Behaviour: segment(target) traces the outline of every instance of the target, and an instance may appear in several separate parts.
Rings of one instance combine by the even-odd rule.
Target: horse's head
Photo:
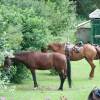
[[[4,62],[4,69],[7,70],[9,69],[12,63],[11,58],[10,58],[7,56],[6,55]]]
[[[93,89],[90,93],[88,99],[89,100],[100,100],[100,89]]]
[[[49,49],[47,50],[50,50],[54,52],[58,52],[64,54],[65,54],[65,43],[51,43],[53,44],[49,44],[47,48]]]
[[[64,44],[60,43],[53,43],[48,45],[48,50],[52,50],[56,52],[59,52],[60,49],[61,51],[63,47],[64,49]]]
[[[12,64],[12,59],[16,57],[12,54],[9,54],[9,55],[5,57],[4,64],[4,69],[7,69],[5,70],[9,69]]]
[[[47,47],[41,47],[41,52],[47,52],[48,50],[51,51],[56,51],[58,49],[58,45],[57,45],[53,43],[52,44],[48,44]]]

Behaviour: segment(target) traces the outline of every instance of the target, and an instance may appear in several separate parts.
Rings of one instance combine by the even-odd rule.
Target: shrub
[[[7,85],[9,84],[9,80],[7,76],[4,71],[2,71],[4,72],[0,71],[0,90],[3,89],[7,89]]]

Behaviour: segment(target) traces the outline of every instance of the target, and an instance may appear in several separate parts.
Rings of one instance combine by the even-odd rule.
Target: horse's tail
[[[100,47],[95,47],[95,48],[97,52],[97,56],[99,60],[99,67],[100,65]]]
[[[99,57],[99,67],[100,65],[100,55]]]
[[[71,82],[72,84],[71,79],[71,66],[70,59],[69,58],[65,58],[67,59],[67,74],[68,80],[69,88],[71,88]]]

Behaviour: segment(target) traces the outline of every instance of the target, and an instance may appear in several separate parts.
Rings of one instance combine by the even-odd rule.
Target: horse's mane
[[[54,45],[59,47],[65,45],[65,43],[59,43],[61,42],[55,43],[57,42],[53,43],[52,43],[47,46]]]
[[[28,54],[34,53],[34,51],[26,51],[22,52],[14,53],[14,55],[18,56],[21,55],[19,56],[24,56]]]

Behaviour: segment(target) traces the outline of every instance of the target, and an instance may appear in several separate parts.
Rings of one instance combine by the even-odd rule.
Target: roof
[[[100,18],[100,9],[96,9],[96,10],[89,14],[89,18]]]
[[[83,22],[77,25],[76,27],[79,28],[91,28],[90,20]]]

